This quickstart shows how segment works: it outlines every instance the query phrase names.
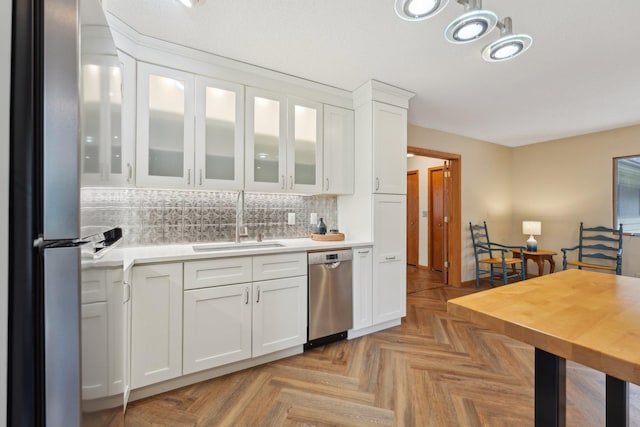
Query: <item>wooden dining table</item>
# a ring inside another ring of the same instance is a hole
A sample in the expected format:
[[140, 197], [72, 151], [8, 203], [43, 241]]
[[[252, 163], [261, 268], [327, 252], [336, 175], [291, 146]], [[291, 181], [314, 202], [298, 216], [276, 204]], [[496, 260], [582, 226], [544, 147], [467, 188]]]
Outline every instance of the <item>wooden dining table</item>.
[[606, 373], [606, 426], [629, 426], [628, 383], [640, 384], [640, 279], [603, 273], [573, 269], [555, 273], [449, 300], [448, 311], [457, 316], [535, 347], [535, 426], [566, 426], [566, 359]]

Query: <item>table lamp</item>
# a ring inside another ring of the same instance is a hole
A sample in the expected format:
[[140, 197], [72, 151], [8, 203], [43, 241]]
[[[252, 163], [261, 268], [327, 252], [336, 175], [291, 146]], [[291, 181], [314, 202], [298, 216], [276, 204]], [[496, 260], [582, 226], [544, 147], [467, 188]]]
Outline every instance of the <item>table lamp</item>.
[[530, 235], [526, 246], [528, 251], [532, 251], [533, 252], [537, 251], [537, 242], [533, 236], [541, 234], [541, 221], [522, 221], [522, 232], [526, 235]]

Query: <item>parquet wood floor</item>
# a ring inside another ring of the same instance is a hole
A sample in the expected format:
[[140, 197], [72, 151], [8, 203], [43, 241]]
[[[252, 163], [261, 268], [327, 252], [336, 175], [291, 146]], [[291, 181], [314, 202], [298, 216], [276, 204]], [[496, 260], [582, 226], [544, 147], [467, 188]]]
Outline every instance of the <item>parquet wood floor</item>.
[[[473, 292], [475, 288], [455, 288], [432, 284], [427, 289], [408, 294], [408, 314], [400, 326], [354, 340], [335, 343], [300, 355], [190, 386], [150, 398], [130, 403], [125, 419], [125, 426], [478, 426], [533, 426], [533, 348], [454, 317], [446, 313], [446, 300]], [[604, 426], [604, 375], [568, 361], [567, 416], [568, 426]], [[631, 385], [631, 426], [640, 426], [640, 387]]]

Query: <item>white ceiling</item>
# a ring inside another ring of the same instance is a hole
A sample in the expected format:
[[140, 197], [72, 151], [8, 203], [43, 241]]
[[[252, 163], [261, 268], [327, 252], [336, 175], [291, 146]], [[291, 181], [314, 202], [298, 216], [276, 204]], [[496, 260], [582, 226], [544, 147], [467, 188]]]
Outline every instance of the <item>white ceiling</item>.
[[256, 65], [351, 91], [372, 78], [417, 93], [410, 103], [409, 123], [508, 146], [516, 146], [631, 125], [640, 124], [640, 37], [636, 34], [640, 17], [640, 0], [485, 0], [482, 6], [501, 17], [512, 16], [514, 33], [527, 33], [533, 37], [533, 46], [521, 56], [505, 63], [487, 63], [481, 59], [480, 52], [483, 46], [499, 37], [497, 29], [484, 39], [465, 45], [452, 45], [444, 39], [443, 32], [448, 23], [463, 12], [463, 7], [454, 0], [437, 16], [421, 22], [405, 22], [394, 14], [394, 0], [208, 0], [200, 7], [186, 9], [176, 0], [104, 0], [108, 10], [141, 33]]

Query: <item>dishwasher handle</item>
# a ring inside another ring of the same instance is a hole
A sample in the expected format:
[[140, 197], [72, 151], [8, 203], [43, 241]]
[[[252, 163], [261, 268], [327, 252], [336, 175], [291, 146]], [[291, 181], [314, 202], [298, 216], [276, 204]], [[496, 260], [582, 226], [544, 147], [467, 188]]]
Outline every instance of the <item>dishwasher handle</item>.
[[327, 263], [323, 264], [323, 266], [329, 269], [337, 269], [342, 263], [342, 261], [336, 261], [338, 262]]

